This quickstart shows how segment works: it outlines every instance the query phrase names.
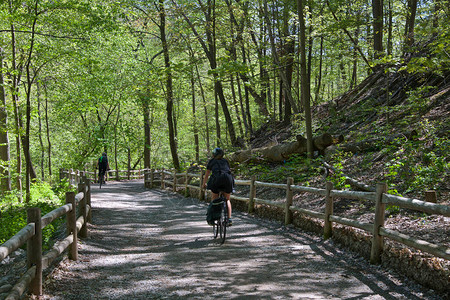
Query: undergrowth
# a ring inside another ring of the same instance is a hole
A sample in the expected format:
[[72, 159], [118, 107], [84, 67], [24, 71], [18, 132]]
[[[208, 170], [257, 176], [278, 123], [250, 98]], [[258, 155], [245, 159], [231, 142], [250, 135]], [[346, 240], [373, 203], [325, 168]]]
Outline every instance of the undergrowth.
[[[19, 202], [16, 193], [14, 192], [1, 196], [0, 203], [1, 212], [0, 223], [0, 244], [2, 244], [13, 236], [27, 224], [27, 208], [36, 207], [41, 208], [41, 216], [43, 216], [49, 212], [65, 204], [65, 192], [70, 190], [69, 184], [65, 179], [52, 188], [48, 183], [42, 182], [37, 182], [32, 184], [30, 190], [31, 199], [29, 203]], [[51, 238], [54, 234], [59, 226], [64, 220], [61, 218], [46, 226], [43, 230], [43, 240], [44, 250], [49, 247]]]

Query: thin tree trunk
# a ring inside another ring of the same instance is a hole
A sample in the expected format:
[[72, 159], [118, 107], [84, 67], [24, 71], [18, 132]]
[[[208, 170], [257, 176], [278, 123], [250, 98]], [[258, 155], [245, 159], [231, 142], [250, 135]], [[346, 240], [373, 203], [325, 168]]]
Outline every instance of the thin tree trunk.
[[318, 104], [319, 102], [319, 97], [321, 88], [322, 78], [322, 73], [323, 55], [323, 36], [321, 36], [320, 39], [320, 45], [319, 64], [318, 71], [319, 73], [317, 79], [317, 84], [315, 92], [315, 103]]
[[46, 133], [48, 148], [48, 170], [49, 174], [50, 182], [52, 181], [52, 156], [51, 158], [52, 152], [52, 145], [50, 137], [50, 128], [49, 124], [48, 107], [48, 96], [45, 84], [44, 86], [45, 96], [45, 113], [46, 129]]
[[38, 133], [39, 141], [41, 149], [41, 161], [40, 159], [41, 175], [42, 181], [46, 180], [45, 179], [45, 171], [44, 173], [45, 167], [45, 163], [44, 165], [45, 157], [45, 150], [42, 135], [42, 127], [41, 106], [41, 93], [39, 81], [36, 85], [37, 89], [37, 102], [38, 122]]
[[167, 119], [169, 130], [169, 140], [173, 163], [175, 169], [180, 171], [180, 167], [175, 138], [175, 133], [173, 121], [173, 90], [172, 73], [170, 69], [171, 64], [170, 63], [169, 50], [166, 38], [165, 25], [166, 27], [164, 0], [159, 0], [160, 18], [160, 30], [162, 46], [164, 54], [164, 57], [166, 72], [167, 106], [166, 104]]
[[393, 33], [392, 35], [393, 29], [393, 23], [392, 4], [392, 0], [388, 0], [388, 29], [387, 48], [387, 54], [388, 56], [392, 55], [393, 47]]
[[300, 26], [300, 45], [299, 45], [301, 56], [300, 62], [301, 74], [301, 92], [302, 102], [304, 103], [305, 119], [305, 123], [307, 138], [307, 149], [308, 157], [311, 158], [313, 157], [313, 148], [312, 123], [310, 105], [310, 80], [307, 74], [306, 49], [306, 32], [304, 14], [304, 0], [297, 0], [297, 4], [298, 14]]
[[237, 101], [237, 99], [234, 82], [234, 77], [232, 74], [230, 77], [230, 85], [232, 93], [233, 104], [235, 111], [239, 129], [241, 137], [245, 136], [244, 135], [241, 118], [240, 117]]
[[195, 84], [194, 75], [192, 71], [191, 78], [191, 82], [192, 102], [193, 124], [194, 141], [195, 151], [195, 161], [199, 163], [199, 137], [197, 124], [196, 107], [195, 87]]
[[4, 66], [3, 62], [4, 52], [3, 48], [0, 45], [0, 99], [1, 103], [0, 112], [0, 158], [2, 162], [0, 174], [1, 178], [1, 192], [11, 191], [10, 166], [10, 146], [8, 132], [8, 118], [6, 106], [6, 94], [4, 86], [4, 81], [3, 70]]
[[33, 51], [34, 50], [35, 34], [38, 13], [37, 11], [38, 1], [36, 1], [34, 8], [34, 16], [33, 23], [31, 29], [30, 47], [28, 51], [28, 55], [26, 63], [26, 75], [27, 79], [26, 98], [26, 123], [25, 134], [23, 142], [23, 148], [25, 157], [26, 165], [26, 202], [28, 203], [31, 199], [31, 180], [34, 180], [36, 177], [33, 167], [31, 159], [30, 148], [30, 134], [31, 112], [31, 94], [32, 86], [34, 79], [31, 74], [31, 63]]
[[15, 32], [15, 28], [13, 24], [11, 24], [11, 35], [12, 61], [11, 61], [13, 73], [11, 77], [12, 84], [11, 89], [11, 93], [13, 101], [14, 107], [15, 126], [16, 138], [16, 152], [17, 158], [16, 173], [17, 171], [16, 187], [18, 191], [18, 198], [19, 202], [23, 202], [22, 185], [22, 166], [21, 143], [21, 115], [19, 109], [19, 103], [18, 99], [19, 95], [18, 83], [20, 79], [20, 74], [17, 69], [16, 58], [16, 47]]
[[200, 91], [203, 103], [204, 112], [205, 122], [206, 146], [208, 150], [208, 152], [211, 148], [210, 143], [209, 120], [208, 116], [207, 103], [204, 91], [203, 85], [201, 80], [200, 75], [197, 64], [195, 64], [196, 71], [198, 83], [199, 83]]
[[215, 93], [214, 96], [215, 104], [214, 108], [215, 116], [216, 137], [216, 147], [219, 147], [221, 143], [221, 129], [219, 117], [219, 106], [217, 93]]
[[144, 168], [146, 168], [150, 169], [151, 167], [151, 126], [150, 113], [150, 109], [147, 97], [143, 97], [143, 106], [144, 128], [144, 135], [145, 133], [144, 140]]
[[286, 100], [290, 103], [294, 113], [298, 113], [299, 110], [292, 96], [291, 89], [289, 85], [289, 81], [285, 74], [282, 70], [280, 61], [275, 44], [275, 39], [271, 24], [270, 17], [269, 19], [267, 0], [264, 0], [264, 13], [267, 27], [269, 35], [273, 59], [275, 64], [279, 69], [279, 74], [282, 80], [283, 89], [286, 94], [287, 99]]
[[117, 131], [118, 125], [120, 118], [120, 102], [118, 105], [118, 109], [117, 116], [114, 128], [114, 157], [116, 173], [116, 180], [119, 181], [119, 179], [120, 181], [118, 169], [119, 171], [118, 162], [118, 149], [117, 145], [118, 141]]
[[[215, 17], [214, 13], [215, 9], [215, 0], [213, 3], [209, 0], [206, 6], [199, 0], [198, 2], [203, 13], [204, 13], [206, 21], [205, 26], [205, 31], [207, 43], [206, 44], [201, 35], [197, 31], [194, 25], [188, 17], [180, 10], [181, 13], [196, 37], [203, 49], [209, 61], [210, 67], [213, 72], [215, 93], [216, 93], [221, 104], [229, 135], [233, 145], [237, 145], [237, 141], [234, 126], [223, 91], [223, 86], [222, 82], [214, 71], [217, 69], [217, 61], [216, 54], [214, 25], [215, 23]], [[177, 7], [178, 7], [177, 3], [173, 0], [171, 2]]]
[[241, 116], [242, 114], [245, 130], [245, 137], [248, 138], [249, 136], [249, 130], [250, 132], [249, 126], [247, 120], [247, 115], [246, 111], [244, 107], [244, 102], [242, 94], [241, 81], [239, 77], [237, 77], [237, 85], [238, 89], [239, 101], [241, 112]]

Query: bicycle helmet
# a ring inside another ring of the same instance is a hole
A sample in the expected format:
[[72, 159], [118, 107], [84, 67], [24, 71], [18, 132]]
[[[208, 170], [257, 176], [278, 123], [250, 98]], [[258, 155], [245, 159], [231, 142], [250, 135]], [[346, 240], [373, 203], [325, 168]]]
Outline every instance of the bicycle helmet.
[[222, 158], [224, 154], [224, 152], [221, 148], [217, 147], [218, 148], [215, 148], [212, 152], [214, 158]]

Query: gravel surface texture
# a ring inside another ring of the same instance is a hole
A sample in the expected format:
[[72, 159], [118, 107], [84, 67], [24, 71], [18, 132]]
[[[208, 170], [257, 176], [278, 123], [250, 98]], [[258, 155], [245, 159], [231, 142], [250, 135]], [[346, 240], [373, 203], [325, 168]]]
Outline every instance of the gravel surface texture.
[[213, 239], [212, 227], [207, 224], [205, 219], [206, 205], [193, 198], [187, 198], [165, 191], [144, 189], [143, 180], [117, 183], [109, 183], [100, 189], [96, 185], [92, 185], [92, 222], [89, 226], [89, 237], [80, 241], [78, 261], [63, 260], [45, 280], [44, 294], [38, 299], [292, 299], [445, 299], [445, 295], [439, 295], [378, 266], [370, 265], [366, 260], [336, 247], [331, 240], [324, 241], [319, 237], [273, 222], [257, 218], [237, 211], [233, 212], [233, 225], [227, 232], [227, 239], [223, 245]]

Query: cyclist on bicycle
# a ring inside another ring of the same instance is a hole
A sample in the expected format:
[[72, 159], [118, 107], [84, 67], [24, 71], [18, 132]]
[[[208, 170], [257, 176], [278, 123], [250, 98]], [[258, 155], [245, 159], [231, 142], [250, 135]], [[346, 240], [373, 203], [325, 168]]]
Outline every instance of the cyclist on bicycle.
[[227, 225], [230, 226], [232, 225], [231, 215], [232, 209], [230, 199], [230, 195], [233, 190], [234, 181], [233, 177], [231, 173], [229, 162], [224, 158], [224, 151], [220, 148], [216, 148], [212, 151], [213, 157], [208, 163], [203, 183], [203, 187], [211, 190], [212, 194], [212, 200], [219, 198], [219, 194], [221, 191], [226, 199], [227, 199], [228, 213], [229, 220]]
[[101, 156], [98, 160], [97, 164], [99, 171], [98, 175], [99, 177], [99, 182], [101, 178], [103, 178], [103, 182], [101, 183], [105, 184], [105, 175], [107, 170], [109, 170], [109, 164], [108, 160], [107, 155], [104, 151]]

